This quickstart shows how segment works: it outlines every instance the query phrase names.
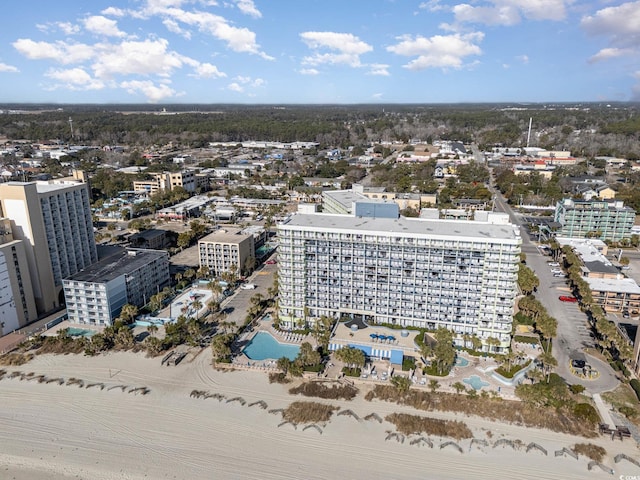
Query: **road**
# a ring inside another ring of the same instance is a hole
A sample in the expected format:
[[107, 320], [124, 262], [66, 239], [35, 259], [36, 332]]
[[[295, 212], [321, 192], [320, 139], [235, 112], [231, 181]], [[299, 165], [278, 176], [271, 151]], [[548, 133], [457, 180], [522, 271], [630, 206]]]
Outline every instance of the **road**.
[[522, 242], [521, 250], [526, 254], [526, 263], [536, 274], [541, 282], [536, 294], [537, 299], [546, 307], [549, 314], [557, 320], [558, 324], [556, 337], [553, 344], [552, 352], [558, 362], [558, 366], [555, 371], [570, 384], [578, 383], [584, 386], [589, 393], [600, 393], [614, 389], [619, 383], [611, 367], [593, 356], [587, 355], [587, 362], [601, 374], [594, 380], [583, 380], [571, 373], [569, 366], [571, 354], [578, 352], [583, 352], [585, 348], [593, 347], [594, 343], [586, 315], [579, 308], [577, 303], [561, 302], [558, 296], [572, 294], [565, 277], [554, 277], [547, 262], [551, 259], [541, 253], [529, 235], [521, 216], [514, 212], [500, 192], [491, 183], [490, 187], [494, 195], [494, 210], [508, 214], [512, 223], [520, 227]]

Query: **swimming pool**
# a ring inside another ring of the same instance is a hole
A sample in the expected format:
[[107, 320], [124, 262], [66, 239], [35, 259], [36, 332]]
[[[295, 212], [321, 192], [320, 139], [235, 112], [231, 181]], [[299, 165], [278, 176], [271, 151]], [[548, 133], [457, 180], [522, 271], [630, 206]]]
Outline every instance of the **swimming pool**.
[[486, 386], [487, 386], [491, 385], [489, 383], [482, 380], [479, 376], [473, 375], [472, 377], [466, 378], [463, 379], [463, 383], [470, 385], [474, 390], [479, 390]]
[[455, 362], [455, 366], [460, 367], [465, 367], [469, 365], [469, 361], [465, 358], [460, 356], [457, 356]]
[[97, 333], [96, 331], [92, 330], [77, 328], [72, 327], [68, 327], [66, 330], [68, 335], [74, 337], [82, 336], [88, 338], [92, 336]]
[[273, 336], [266, 332], [258, 332], [248, 344], [244, 347], [243, 352], [247, 357], [253, 360], [278, 359], [284, 356], [292, 360], [296, 358], [301, 347], [294, 345], [280, 344]]

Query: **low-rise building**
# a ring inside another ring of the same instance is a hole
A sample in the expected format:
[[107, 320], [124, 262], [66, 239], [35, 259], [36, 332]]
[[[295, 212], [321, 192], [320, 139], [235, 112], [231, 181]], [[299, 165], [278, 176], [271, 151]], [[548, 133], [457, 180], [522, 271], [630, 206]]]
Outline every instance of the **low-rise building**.
[[238, 274], [245, 271], [253, 269], [255, 261], [255, 243], [254, 234], [241, 231], [240, 229], [230, 229], [219, 229], [212, 233], [204, 237], [198, 241], [200, 267], [208, 267], [210, 274], [214, 276], [218, 276], [225, 272], [234, 272]]
[[64, 290], [69, 320], [74, 323], [83, 323], [99, 325], [111, 325], [118, 316], [125, 304], [141, 307], [148, 303], [151, 296], [157, 293], [170, 284], [169, 265], [169, 257], [167, 252], [155, 250], [135, 249], [122, 249], [63, 281]]
[[557, 203], [554, 218], [561, 226], [559, 235], [567, 237], [587, 238], [591, 237], [603, 240], [618, 241], [622, 239], [631, 237], [631, 230], [635, 221], [636, 212], [632, 208], [624, 206], [623, 201], [583, 200], [565, 199]]

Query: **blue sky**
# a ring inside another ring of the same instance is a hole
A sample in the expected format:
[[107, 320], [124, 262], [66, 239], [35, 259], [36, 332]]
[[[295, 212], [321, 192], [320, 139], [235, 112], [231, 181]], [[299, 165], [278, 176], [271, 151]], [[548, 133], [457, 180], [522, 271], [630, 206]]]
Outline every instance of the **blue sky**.
[[25, 0], [4, 9], [0, 41], [0, 102], [111, 103], [344, 103], [539, 102], [640, 100], [640, 2], [561, 0], [427, 0], [90, 0]]

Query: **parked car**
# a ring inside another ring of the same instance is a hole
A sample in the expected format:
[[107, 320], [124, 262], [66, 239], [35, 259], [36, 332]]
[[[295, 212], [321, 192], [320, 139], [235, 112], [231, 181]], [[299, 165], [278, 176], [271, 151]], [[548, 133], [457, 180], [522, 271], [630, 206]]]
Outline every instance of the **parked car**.
[[563, 273], [554, 273], [553, 276], [557, 278], [564, 277], [565, 277], [565, 274]]
[[577, 298], [576, 298], [572, 296], [561, 295], [560, 297], [559, 295], [559, 300], [563, 301], [564, 302], [569, 302], [574, 303], [578, 301]]
[[548, 265], [551, 267], [558, 267], [560, 266], [558, 262], [548, 262]]
[[271, 259], [267, 261], [264, 263], [268, 265], [273, 265], [277, 263], [277, 261], [273, 259]]
[[247, 284], [243, 284], [239, 287], [242, 289], [249, 290], [255, 289], [257, 285], [249, 283]]
[[562, 274], [563, 272], [562, 270], [558, 269], [553, 269], [552, 268], [551, 273], [556, 274]]

